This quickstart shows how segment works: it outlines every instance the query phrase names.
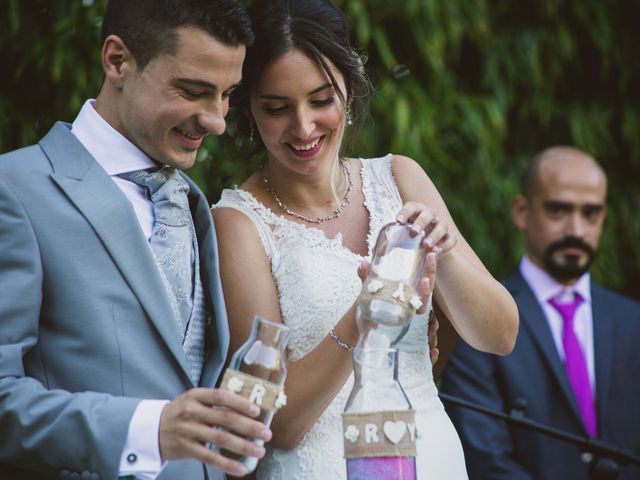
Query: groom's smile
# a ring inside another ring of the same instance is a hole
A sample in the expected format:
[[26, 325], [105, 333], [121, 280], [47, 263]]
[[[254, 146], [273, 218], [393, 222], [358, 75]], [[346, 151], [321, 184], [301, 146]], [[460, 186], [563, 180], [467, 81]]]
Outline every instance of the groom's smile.
[[180, 135], [185, 146], [185, 150], [196, 150], [200, 147], [202, 142], [204, 138], [208, 132], [202, 133], [191, 133], [188, 131], [178, 127], [175, 127], [175, 131]]

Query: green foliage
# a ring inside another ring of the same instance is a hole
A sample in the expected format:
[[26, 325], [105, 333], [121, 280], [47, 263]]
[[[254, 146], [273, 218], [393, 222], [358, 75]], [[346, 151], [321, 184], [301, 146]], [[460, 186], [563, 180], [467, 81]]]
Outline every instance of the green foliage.
[[36, 0], [0, 0], [0, 16], [3, 20], [3, 28], [0, 34], [0, 50], [2, 54], [4, 74], [0, 76], [0, 151], [5, 151], [34, 142], [49, 129], [54, 120], [72, 121], [87, 96], [95, 96], [102, 82], [100, 63], [99, 28], [104, 3], [75, 0], [58, 1]]
[[[637, 54], [640, 3], [623, 0], [524, 0], [516, 2], [509, 0], [336, 0], [352, 22], [355, 44], [368, 58], [367, 68], [376, 88], [369, 121], [359, 140], [359, 156], [376, 156], [391, 151], [413, 157], [423, 166], [439, 189], [466, 238], [498, 278], [512, 270], [523, 251], [523, 241], [511, 222], [509, 206], [525, 161], [536, 152], [553, 144], [573, 144], [595, 155], [610, 176], [609, 215], [593, 275], [604, 284], [640, 298], [640, 262], [637, 257], [640, 234], [640, 192], [636, 179], [640, 170], [640, 66]], [[99, 52], [99, 23], [105, 0], [0, 0], [0, 18], [4, 19], [0, 42], [5, 74], [0, 77], [0, 152], [35, 142], [57, 118], [72, 122], [84, 99], [97, 95], [102, 79]], [[213, 201], [223, 188], [242, 181], [252, 167], [238, 156], [231, 137], [208, 138], [191, 173]]]
[[[640, 222], [633, 213], [640, 205], [640, 190], [636, 184], [640, 169], [640, 95], [636, 87], [640, 79], [640, 63], [634, 50], [640, 38], [633, 23], [640, 17], [640, 3], [619, 0], [609, 2], [558, 0], [531, 1], [487, 0], [406, 0], [398, 3], [379, 0], [344, 0], [336, 2], [347, 12], [355, 29], [356, 45], [369, 55], [368, 67], [378, 91], [373, 100], [369, 134], [363, 135], [362, 156], [392, 151], [414, 157], [430, 175], [444, 197], [460, 229], [494, 274], [501, 277], [513, 269], [524, 249], [522, 238], [511, 223], [510, 200], [518, 189], [518, 180], [526, 160], [542, 148], [556, 144], [569, 144], [584, 149], [600, 160], [609, 176], [609, 215], [594, 271], [595, 277], [606, 285], [640, 298], [640, 262], [637, 257]], [[397, 72], [408, 69], [412, 74], [398, 79]]]

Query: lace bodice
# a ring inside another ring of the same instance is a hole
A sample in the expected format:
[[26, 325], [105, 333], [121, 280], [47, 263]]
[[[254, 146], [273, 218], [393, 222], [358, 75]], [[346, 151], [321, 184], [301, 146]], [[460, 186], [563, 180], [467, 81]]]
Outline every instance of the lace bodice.
[[[357, 267], [364, 258], [343, 246], [340, 233], [331, 240], [319, 229], [294, 222], [273, 212], [260, 203], [248, 192], [239, 189], [225, 190], [215, 208], [228, 207], [241, 211], [253, 221], [271, 264], [272, 274], [278, 290], [282, 319], [291, 329], [289, 344], [289, 360], [295, 362], [313, 350], [329, 333], [332, 328], [351, 306], [359, 294], [362, 283], [357, 274]], [[267, 448], [267, 454], [258, 466], [258, 478], [279, 479], [336, 479], [347, 478], [342, 455], [341, 414], [353, 384], [352, 375], [297, 448], [287, 452]], [[399, 379], [417, 411], [425, 413], [441, 407], [433, 381], [427, 343], [427, 314], [413, 319], [410, 329], [399, 344]], [[391, 171], [392, 154], [380, 158], [363, 160], [361, 169], [362, 187], [365, 204], [370, 216], [368, 239], [368, 250], [370, 255], [380, 229], [394, 218], [403, 204]]]

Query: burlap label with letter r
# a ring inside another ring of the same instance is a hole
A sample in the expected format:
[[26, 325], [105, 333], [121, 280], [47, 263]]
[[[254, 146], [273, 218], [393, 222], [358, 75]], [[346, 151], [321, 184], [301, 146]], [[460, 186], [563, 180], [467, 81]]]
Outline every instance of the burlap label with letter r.
[[264, 410], [271, 411], [277, 410], [286, 404], [286, 397], [282, 388], [271, 382], [231, 369], [227, 369], [224, 374], [220, 388], [229, 390], [242, 396], [259, 406]]
[[415, 410], [402, 410], [400, 411], [387, 411], [364, 413], [343, 413], [344, 454], [345, 458], [377, 457], [388, 456], [416, 456], [416, 437]]

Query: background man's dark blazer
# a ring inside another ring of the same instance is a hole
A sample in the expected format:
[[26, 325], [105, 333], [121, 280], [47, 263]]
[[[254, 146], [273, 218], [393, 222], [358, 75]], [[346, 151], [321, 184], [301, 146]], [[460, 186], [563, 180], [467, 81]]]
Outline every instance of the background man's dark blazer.
[[[444, 370], [442, 391], [500, 411], [510, 412], [521, 398], [526, 401], [526, 416], [538, 422], [576, 434], [586, 435], [569, 383], [542, 310], [533, 293], [517, 271], [504, 282], [518, 305], [520, 317], [520, 328], [514, 351], [509, 356], [501, 357], [474, 351], [463, 340], [458, 343]], [[597, 405], [599, 436], [604, 440], [639, 455], [640, 451], [640, 303], [598, 286], [592, 283], [593, 327]], [[588, 479], [588, 471], [578, 448], [540, 434], [508, 426], [505, 422], [468, 410], [447, 406], [448, 411], [462, 439], [471, 479], [534, 479], [539, 480]], [[640, 479], [640, 468], [626, 467], [620, 470], [619, 480]]]

